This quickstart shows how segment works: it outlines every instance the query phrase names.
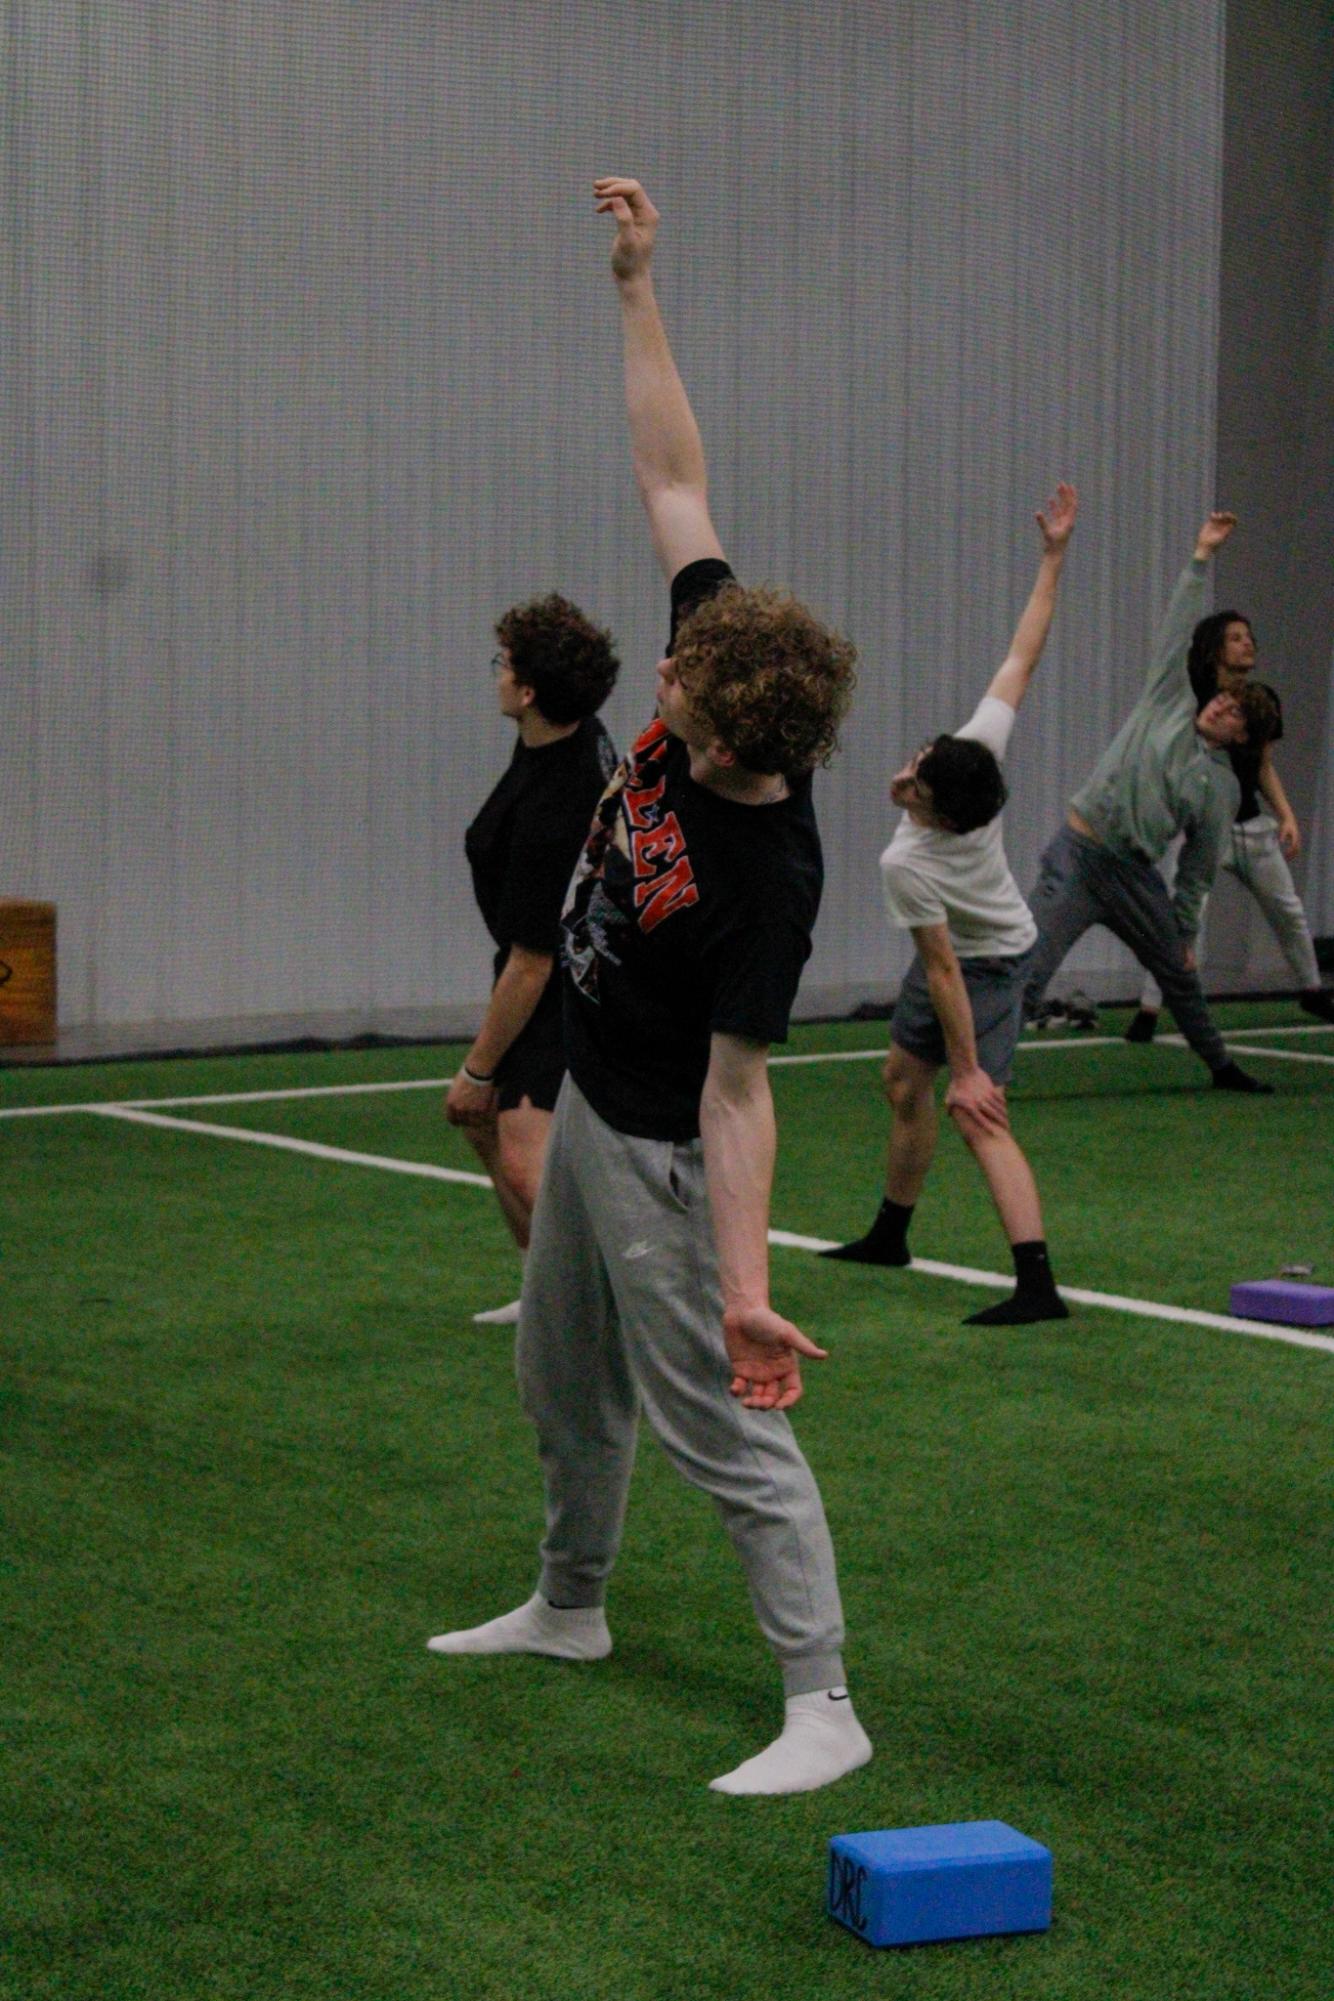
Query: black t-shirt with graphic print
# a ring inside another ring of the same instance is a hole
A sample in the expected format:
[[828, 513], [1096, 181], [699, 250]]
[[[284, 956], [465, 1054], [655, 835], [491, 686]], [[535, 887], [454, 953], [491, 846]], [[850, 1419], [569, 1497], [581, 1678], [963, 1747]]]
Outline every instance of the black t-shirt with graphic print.
[[[590, 716], [567, 737], [534, 748], [517, 741], [508, 767], [466, 832], [465, 845], [478, 907], [496, 947], [494, 971], [498, 977], [513, 945], [555, 957], [559, 948], [562, 906], [573, 869], [588, 834], [590, 820], [617, 761], [611, 741], [597, 716]], [[554, 967], [533, 1019], [560, 1012], [559, 980]]]
[[[808, 956], [823, 883], [823, 864], [808, 775], [792, 783], [787, 798], [762, 806], [731, 802], [690, 779], [688, 748], [657, 719], [642, 732], [604, 795], [570, 889], [564, 921], [563, 951], [566, 1054], [571, 1076], [598, 1115], [619, 1132], [651, 1139], [687, 1142], [699, 1133], [699, 1107], [714, 1031], [765, 1044], [784, 1040], [800, 973]], [[690, 565], [672, 581], [673, 639], [679, 620], [732, 576], [726, 564], [714, 560]]]

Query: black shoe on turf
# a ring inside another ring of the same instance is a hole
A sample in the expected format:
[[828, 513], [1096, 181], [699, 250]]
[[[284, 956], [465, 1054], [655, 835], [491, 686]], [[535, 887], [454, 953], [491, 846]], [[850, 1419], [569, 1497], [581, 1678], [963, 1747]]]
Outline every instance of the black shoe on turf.
[[1066, 1004], [1059, 1000], [1051, 1000], [1040, 1003], [1034, 1012], [1029, 1016], [1027, 1025], [1032, 1029], [1044, 1032], [1065, 1028], [1068, 1024]]
[[1130, 1022], [1125, 1032], [1125, 1038], [1129, 1043], [1146, 1044], [1153, 1041], [1158, 1024], [1158, 1015], [1156, 1011], [1140, 1008]]
[[1272, 1095], [1274, 1090], [1273, 1085], [1259, 1080], [1244, 1071], [1234, 1061], [1229, 1061], [1223, 1068], [1212, 1073], [1212, 1081], [1214, 1088], [1241, 1094]]
[[1053, 1287], [1026, 1295], [1019, 1290], [1009, 1298], [966, 1317], [962, 1324], [977, 1326], [1016, 1326], [1068, 1319], [1070, 1311]]
[[1334, 1024], [1334, 991], [1327, 989], [1314, 989], [1299, 994], [1299, 1004], [1305, 1012], [1324, 1022]]
[[873, 1232], [862, 1238], [849, 1243], [824, 1249], [816, 1254], [822, 1258], [885, 1267], [903, 1268], [911, 1264], [911, 1255], [905, 1243], [887, 1243]]

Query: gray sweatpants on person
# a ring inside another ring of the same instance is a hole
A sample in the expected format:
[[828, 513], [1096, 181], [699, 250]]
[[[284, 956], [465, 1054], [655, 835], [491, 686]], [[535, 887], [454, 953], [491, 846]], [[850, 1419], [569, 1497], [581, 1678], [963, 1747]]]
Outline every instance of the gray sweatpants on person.
[[[1254, 895], [1286, 957], [1300, 991], [1307, 992], [1320, 987], [1320, 974], [1308, 919], [1279, 841], [1277, 820], [1264, 812], [1247, 821], [1234, 823], [1222, 865]], [[1157, 1013], [1163, 999], [1151, 974], [1143, 981], [1140, 1006]], [[1174, 879], [1177, 849], [1172, 848], [1159, 866], [1169, 888]], [[1204, 905], [1200, 920], [1203, 933]]]
[[1042, 858], [1038, 883], [1028, 902], [1040, 934], [1029, 961], [1024, 1007], [1030, 1014], [1040, 1001], [1053, 974], [1085, 931], [1100, 923], [1126, 943], [1155, 978], [1186, 1042], [1214, 1073], [1229, 1062], [1223, 1040], [1210, 1015], [1198, 975], [1185, 969], [1185, 950], [1168, 892], [1159, 871], [1147, 863], [1120, 859], [1101, 844], [1065, 826], [1050, 843]]
[[731, 1372], [722, 1335], [722, 1303], [700, 1142], [677, 1144], [622, 1135], [600, 1119], [567, 1075], [555, 1112], [525, 1271], [517, 1349], [520, 1399], [537, 1432], [547, 1502], [540, 1589], [550, 1602], [570, 1607], [601, 1604], [621, 1538], [640, 1407], [677, 1470], [713, 1497], [742, 1563], [758, 1622], [779, 1662], [788, 1696], [841, 1684], [843, 1627], [833, 1551], [818, 1490], [784, 1413], [747, 1409], [729, 1391]]

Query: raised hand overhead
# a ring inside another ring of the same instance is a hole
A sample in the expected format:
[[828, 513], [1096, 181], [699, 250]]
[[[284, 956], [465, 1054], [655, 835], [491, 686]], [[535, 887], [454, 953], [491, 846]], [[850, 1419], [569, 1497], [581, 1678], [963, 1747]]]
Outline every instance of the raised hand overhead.
[[1050, 551], [1064, 548], [1073, 532], [1078, 508], [1078, 495], [1074, 485], [1061, 481], [1042, 509], [1037, 511], [1035, 518], [1041, 533], [1044, 549]]
[[598, 214], [610, 213], [617, 224], [611, 259], [613, 275], [620, 283], [641, 275], [649, 269], [660, 215], [637, 180], [624, 176], [603, 176], [594, 181], [594, 193]]
[[668, 579], [696, 559], [722, 557], [722, 549], [709, 512], [707, 468], [698, 428], [674, 360], [656, 300], [650, 266], [660, 215], [637, 180], [626, 176], [602, 176], [593, 183], [598, 214], [611, 214], [616, 224], [611, 263], [620, 298], [624, 341], [625, 392], [634, 470], [658, 559]]
[[1006, 657], [993, 679], [987, 692], [1017, 709], [1023, 699], [1046, 642], [1054, 613], [1058, 583], [1078, 512], [1078, 494], [1073, 484], [1061, 481], [1035, 517], [1042, 538], [1042, 552], [1033, 589], [1013, 635]]
[[1237, 515], [1229, 511], [1214, 510], [1210, 513], [1200, 528], [1194, 553], [1196, 560], [1207, 561], [1224, 545], [1237, 525]]

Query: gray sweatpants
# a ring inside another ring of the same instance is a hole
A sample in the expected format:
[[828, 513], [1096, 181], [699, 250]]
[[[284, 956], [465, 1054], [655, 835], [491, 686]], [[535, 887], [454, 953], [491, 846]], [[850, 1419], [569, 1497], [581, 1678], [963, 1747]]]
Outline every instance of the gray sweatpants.
[[683, 1145], [626, 1136], [604, 1124], [567, 1076], [556, 1107], [525, 1272], [516, 1356], [522, 1405], [536, 1428], [547, 1503], [540, 1590], [554, 1604], [586, 1606], [602, 1603], [621, 1537], [640, 1407], [677, 1470], [712, 1496], [743, 1565], [759, 1625], [779, 1661], [788, 1696], [842, 1683], [843, 1624], [832, 1548], [819, 1492], [784, 1413], [749, 1410], [730, 1394], [718, 1272], [699, 1141]]
[[[1307, 916], [1279, 841], [1277, 820], [1263, 812], [1248, 821], [1234, 823], [1222, 865], [1249, 889], [1261, 908], [1288, 961], [1299, 989], [1307, 992], [1320, 986], [1320, 972]], [[1157, 1012], [1163, 998], [1151, 975], [1146, 978], [1141, 991], [1141, 1007]], [[1175, 845], [1159, 866], [1169, 887], [1174, 879], [1177, 850]], [[1201, 908], [1201, 936], [1205, 909]]]
[[1031, 955], [1025, 989], [1025, 1007], [1030, 1013], [1039, 1003], [1053, 974], [1081, 936], [1096, 923], [1104, 926], [1126, 943], [1156, 980], [1184, 1038], [1213, 1073], [1229, 1063], [1223, 1040], [1210, 1015], [1197, 973], [1186, 971], [1183, 945], [1168, 892], [1159, 872], [1147, 863], [1126, 861], [1111, 854], [1106, 847], [1066, 826], [1051, 841], [1042, 858], [1038, 883], [1028, 902], [1040, 934]]

